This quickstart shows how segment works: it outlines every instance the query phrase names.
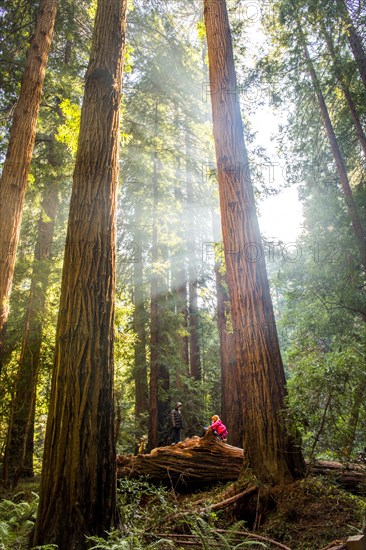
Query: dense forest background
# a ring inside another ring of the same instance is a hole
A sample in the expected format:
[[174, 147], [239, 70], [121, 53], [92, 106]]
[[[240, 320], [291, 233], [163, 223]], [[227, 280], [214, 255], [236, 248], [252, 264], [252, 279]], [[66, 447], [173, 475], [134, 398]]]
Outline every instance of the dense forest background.
[[[363, 0], [300, 1], [274, 0], [269, 3], [227, 0], [239, 87], [229, 92], [240, 105], [258, 210], [263, 200], [289, 186], [296, 186], [303, 210], [302, 230], [295, 240], [277, 241], [263, 233], [263, 243], [247, 243], [246, 260], [254, 264], [260, 255], [265, 257], [288, 391], [286, 399], [291, 430], [301, 435], [304, 458], [338, 460], [346, 463], [356, 460], [365, 448], [366, 419], [365, 398], [366, 301], [365, 297], [366, 157], [366, 6]], [[229, 429], [228, 443], [242, 447], [243, 422], [233, 374], [236, 360], [233, 327], [222, 242], [217, 174], [211, 115], [211, 97], [221, 92], [209, 84], [207, 48], [202, 3], [195, 0], [130, 0], [128, 7], [121, 112], [116, 261], [116, 287], [114, 339], [115, 427], [118, 454], [135, 453], [143, 439], [148, 449], [170, 443], [170, 412], [176, 400], [183, 403], [184, 436], [200, 435], [214, 413], [220, 414]], [[40, 473], [49, 403], [64, 254], [68, 218], [86, 70], [89, 61], [96, 1], [60, 0], [46, 71], [22, 218], [8, 316], [1, 337], [0, 455], [5, 482]], [[0, 162], [4, 162], [30, 40], [34, 32], [39, 3], [26, 0], [3, 0], [0, 6], [0, 136]], [[271, 152], [259, 145], [254, 124], [259, 112], [271, 108], [279, 121], [278, 133], [268, 124]], [[1, 259], [16, 254], [11, 243], [2, 240]], [[247, 342], [254, 338], [253, 320], [247, 318]]]

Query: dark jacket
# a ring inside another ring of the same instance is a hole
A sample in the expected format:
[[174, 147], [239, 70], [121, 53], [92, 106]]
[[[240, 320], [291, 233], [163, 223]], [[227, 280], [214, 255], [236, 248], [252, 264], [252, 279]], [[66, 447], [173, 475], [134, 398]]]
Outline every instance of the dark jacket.
[[171, 413], [171, 417], [172, 427], [178, 428], [182, 428], [183, 426], [183, 420], [181, 412], [179, 409], [174, 408]]

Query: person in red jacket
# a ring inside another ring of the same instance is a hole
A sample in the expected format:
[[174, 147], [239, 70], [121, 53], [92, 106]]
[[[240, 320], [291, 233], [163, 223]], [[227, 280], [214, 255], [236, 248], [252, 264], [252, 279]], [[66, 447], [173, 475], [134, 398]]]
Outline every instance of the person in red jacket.
[[214, 432], [218, 437], [221, 441], [226, 441], [227, 435], [228, 435], [228, 431], [226, 427], [221, 420], [218, 415], [214, 415], [213, 417], [212, 415], [212, 421], [210, 427], [207, 429], [214, 431]]

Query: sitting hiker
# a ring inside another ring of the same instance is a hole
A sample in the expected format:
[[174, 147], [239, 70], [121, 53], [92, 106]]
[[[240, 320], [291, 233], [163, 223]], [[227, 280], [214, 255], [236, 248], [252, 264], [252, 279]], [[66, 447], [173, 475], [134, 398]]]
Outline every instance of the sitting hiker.
[[212, 421], [210, 427], [209, 427], [221, 441], [226, 441], [226, 440], [228, 433], [227, 429], [218, 415], [214, 415], [213, 417], [212, 415]]

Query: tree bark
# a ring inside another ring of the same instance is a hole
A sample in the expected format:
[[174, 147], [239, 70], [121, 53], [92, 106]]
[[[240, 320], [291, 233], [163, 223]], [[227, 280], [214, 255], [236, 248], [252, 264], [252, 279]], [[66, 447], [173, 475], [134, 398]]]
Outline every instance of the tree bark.
[[133, 316], [134, 324], [134, 328], [137, 338], [134, 347], [134, 371], [135, 393], [135, 431], [137, 440], [146, 433], [145, 423], [147, 422], [146, 416], [148, 412], [148, 394], [147, 371], [146, 344], [146, 332], [145, 328], [146, 316], [143, 291], [143, 270], [142, 257], [136, 258], [133, 265], [134, 289], [134, 305], [135, 307]]
[[217, 297], [217, 304], [218, 326], [220, 345], [221, 379], [221, 416], [228, 430], [228, 434], [227, 439], [230, 444], [240, 448], [243, 443], [243, 423], [240, 399], [240, 383], [237, 379], [239, 369], [237, 365], [236, 354], [235, 334], [229, 331], [228, 322], [230, 314], [230, 300], [227, 289], [227, 278], [220, 273], [220, 264], [216, 264], [215, 266]]
[[236, 351], [235, 334], [229, 330], [229, 318], [231, 314], [230, 301], [227, 289], [227, 283], [226, 276], [220, 272], [221, 265], [217, 262], [215, 267], [217, 298], [217, 304], [218, 326], [220, 345], [221, 379], [221, 418], [225, 424], [228, 430], [228, 434], [227, 439], [229, 444], [238, 447], [243, 446], [243, 419], [240, 398], [240, 386], [242, 383], [237, 378], [240, 370], [237, 364]]
[[300, 449], [286, 431], [284, 414], [285, 406], [285, 379], [270, 294], [249, 169], [237, 92], [237, 86], [231, 38], [226, 3], [222, 0], [204, 0], [204, 12], [207, 36], [214, 135], [218, 174], [224, 249], [236, 344], [238, 366], [244, 381], [241, 391], [244, 433], [245, 464], [250, 465], [260, 478], [280, 482], [302, 475], [304, 471], [304, 463]]
[[193, 178], [191, 166], [191, 160], [193, 156], [192, 146], [190, 136], [187, 129], [185, 142], [186, 144], [186, 173], [187, 195], [187, 205], [189, 209], [190, 221], [189, 233], [187, 233], [189, 292], [189, 326], [190, 360], [190, 374], [196, 381], [202, 378], [200, 353], [199, 334], [199, 321], [198, 298], [197, 289], [198, 285], [197, 274], [197, 262], [195, 248], [195, 241], [196, 237], [195, 226], [195, 201], [193, 189]]
[[[187, 278], [185, 266], [185, 258], [183, 257], [177, 260], [178, 266], [178, 270], [176, 271], [175, 278], [176, 306], [177, 312], [180, 316], [182, 321], [181, 324], [182, 335], [179, 335], [179, 355], [181, 366], [179, 370], [184, 372], [187, 376], [189, 369], [189, 353], [188, 330], [188, 313], [187, 302], [188, 298], [187, 291]], [[176, 385], [178, 390], [183, 390], [183, 382], [179, 371], [177, 375]]]
[[0, 181], [0, 358], [2, 353], [6, 322], [9, 314], [9, 302], [16, 258], [24, 200], [29, 173], [35, 139], [36, 127], [40, 105], [46, 66], [51, 45], [57, 6], [57, 0], [41, 0], [34, 34], [31, 40], [26, 60], [19, 97], [15, 108], [6, 157]]
[[360, 255], [360, 260], [364, 270], [366, 273], [366, 235], [359, 216], [350, 185], [345, 164], [338, 143], [330, 118], [323, 94], [307, 47], [305, 37], [299, 23], [297, 24], [299, 39], [303, 50], [308, 70], [317, 99], [320, 111], [330, 144], [340, 181], [346, 206], [349, 214], [356, 239]]
[[310, 466], [310, 471], [312, 475], [316, 475], [325, 476], [331, 479], [348, 491], [357, 494], [365, 495], [366, 471], [364, 465], [350, 464], [346, 465], [338, 462], [325, 461], [319, 460]]
[[[172, 345], [168, 335], [171, 328], [169, 321], [171, 312], [170, 307], [168, 284], [169, 274], [166, 273], [160, 277], [159, 286], [159, 335], [158, 358], [158, 432], [159, 438], [158, 445], [166, 444], [170, 440], [171, 428], [170, 388], [170, 380], [169, 361], [176, 349], [175, 343]], [[168, 265], [168, 249], [166, 243], [160, 243], [161, 259], [163, 265]]]
[[[153, 155], [153, 218], [152, 241], [152, 265], [151, 288], [150, 325], [150, 397], [149, 401], [150, 405], [149, 418], [149, 440], [148, 445], [150, 450], [157, 447], [159, 441], [158, 424], [158, 393], [159, 359], [159, 353], [158, 349], [159, 343], [159, 305], [158, 282], [158, 276], [156, 272], [156, 267], [158, 259], [158, 234], [157, 219], [158, 197], [158, 152], [157, 154], [156, 143]], [[155, 106], [154, 136], [157, 138], [158, 132], [158, 101]]]
[[[198, 487], [217, 482], [235, 481], [239, 478], [242, 466], [244, 450], [215, 440], [211, 432], [201, 438], [196, 436], [185, 440], [177, 445], [158, 448], [146, 455], [131, 456], [117, 455], [117, 462], [118, 477], [128, 477], [137, 478], [141, 476], [148, 476], [152, 482], [160, 484], [161, 482], [178, 487]], [[364, 466], [353, 464], [345, 465], [337, 462], [323, 461], [318, 461], [309, 468], [312, 475], [326, 476], [336, 482], [342, 487], [356, 494], [365, 494], [365, 487], [366, 475]]]
[[[10, 482], [14, 488], [23, 473], [29, 476], [33, 476], [33, 428], [38, 375], [40, 364], [40, 357], [42, 342], [42, 331], [47, 289], [51, 270], [51, 249], [59, 198], [59, 178], [56, 174], [46, 183], [38, 226], [38, 232], [33, 267], [29, 300], [26, 315], [23, 339], [16, 385], [16, 392], [11, 407], [11, 412], [4, 458], [3, 476], [6, 484]], [[49, 146], [48, 162], [55, 169], [59, 169], [60, 165], [55, 149], [56, 145], [53, 138]]]
[[124, 0], [98, 0], [90, 59], [87, 71], [78, 147], [74, 174], [61, 289], [60, 311], [56, 335], [56, 349], [40, 491], [40, 500], [32, 545], [57, 544], [60, 550], [75, 550], [85, 547], [85, 535], [102, 535], [118, 524], [118, 513], [116, 505], [116, 480], [114, 426], [113, 374], [113, 340], [115, 273], [115, 217], [118, 173], [119, 123], [123, 53], [125, 38], [126, 4]]
[[[227, 442], [237, 447], [241, 447], [243, 443], [243, 419], [242, 415], [239, 389], [243, 383], [237, 377], [241, 372], [237, 364], [235, 335], [231, 326], [230, 328], [231, 308], [230, 299], [228, 291], [226, 272], [222, 273], [222, 264], [216, 257], [215, 264], [216, 292], [217, 296], [217, 319], [220, 347], [221, 379], [221, 417], [228, 430]], [[219, 217], [214, 212], [213, 217], [213, 229], [215, 242], [219, 242], [221, 233], [219, 229], [220, 221]]]
[[147, 455], [129, 456], [117, 455], [118, 475], [136, 477], [148, 475], [153, 482], [177, 482], [181, 485], [187, 484], [200, 486], [217, 481], [225, 481], [236, 480], [239, 476], [241, 470], [243, 458], [243, 450], [220, 442], [214, 437], [212, 433], [208, 433], [205, 437], [201, 438], [195, 436], [173, 446], [159, 447]]
[[[181, 317], [181, 327], [182, 333], [179, 337], [179, 355], [181, 366], [177, 371], [176, 376], [176, 388], [181, 391], [183, 387], [181, 372], [183, 370], [185, 374], [188, 374], [189, 368], [189, 352], [188, 329], [188, 309], [187, 305], [188, 301], [186, 265], [186, 248], [183, 244], [185, 240], [186, 232], [186, 220], [184, 210], [180, 212], [178, 234], [182, 244], [177, 249], [177, 253], [173, 258], [171, 266], [176, 306], [176, 313]], [[182, 200], [183, 194], [181, 189], [182, 181], [182, 172], [179, 156], [177, 162], [175, 193], [175, 198], [180, 208], [183, 208]], [[179, 127], [179, 120], [177, 115], [175, 121], [176, 127]]]

